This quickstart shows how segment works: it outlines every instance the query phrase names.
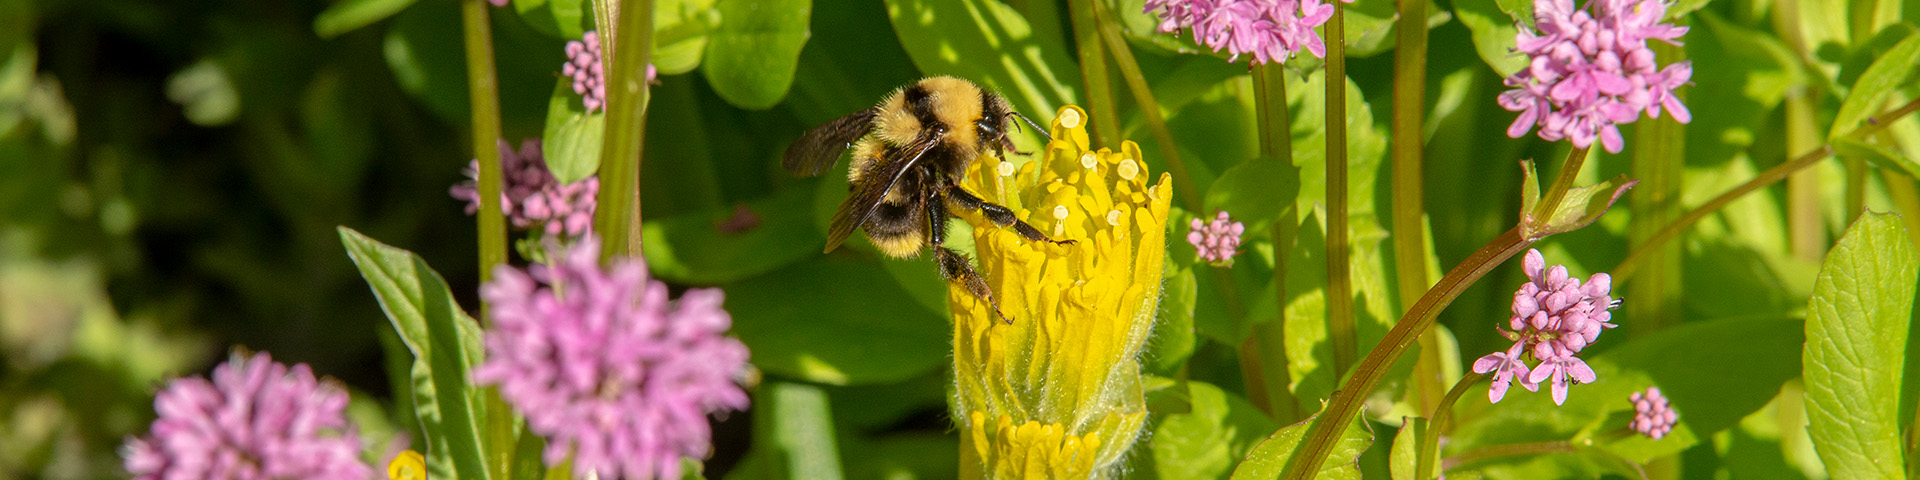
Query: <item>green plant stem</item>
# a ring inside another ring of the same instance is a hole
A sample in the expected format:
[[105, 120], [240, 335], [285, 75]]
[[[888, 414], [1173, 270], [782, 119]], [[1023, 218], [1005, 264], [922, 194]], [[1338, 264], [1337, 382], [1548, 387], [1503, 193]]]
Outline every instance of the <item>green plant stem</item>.
[[[1796, 258], [1817, 263], [1826, 253], [1826, 228], [1822, 221], [1822, 198], [1819, 175], [1814, 171], [1802, 171], [1787, 177], [1787, 220], [1791, 252]], [[1789, 94], [1784, 101], [1785, 119], [1785, 147], [1789, 155], [1817, 150], [1820, 144], [1813, 103], [1808, 89], [1800, 88]]]
[[1336, 376], [1344, 374], [1353, 364], [1358, 349], [1351, 284], [1348, 203], [1346, 87], [1343, 31], [1344, 3], [1330, 2], [1334, 8], [1332, 16], [1323, 26], [1326, 46], [1325, 82], [1326, 122], [1325, 182], [1327, 218], [1326, 255], [1328, 280], [1327, 307], [1328, 334], [1333, 356], [1332, 366]]
[[[1888, 194], [1897, 209], [1902, 213], [1902, 217], [1907, 227], [1910, 238], [1916, 246], [1920, 248], [1920, 186], [1917, 186], [1914, 179], [1903, 174], [1890, 172], [1881, 175], [1887, 186]], [[1920, 439], [1920, 424], [1916, 424], [1915, 437]], [[1920, 422], [1920, 417], [1915, 420]], [[1917, 460], [1914, 464], [1920, 464]]]
[[1483, 460], [1508, 456], [1565, 453], [1574, 453], [1579, 450], [1572, 442], [1564, 440], [1554, 441], [1489, 446], [1476, 449], [1445, 459], [1442, 463], [1443, 469], [1449, 469]]
[[[1292, 423], [1305, 416], [1292, 392], [1285, 333], [1287, 296], [1287, 258], [1292, 250], [1298, 227], [1298, 216], [1294, 206], [1286, 206], [1270, 228], [1274, 251], [1273, 275], [1276, 297], [1276, 318], [1256, 324], [1252, 328], [1253, 356], [1260, 365], [1268, 412], [1278, 423]], [[1261, 154], [1288, 166], [1292, 166], [1290, 124], [1285, 82], [1286, 71], [1283, 64], [1267, 63], [1253, 66], [1253, 75]]]
[[1357, 414], [1363, 402], [1398, 357], [1429, 327], [1440, 312], [1471, 285], [1494, 268], [1533, 244], [1535, 240], [1524, 237], [1517, 226], [1502, 233], [1450, 270], [1409, 309], [1379, 343], [1372, 349], [1338, 390], [1323, 412], [1313, 423], [1294, 455], [1283, 478], [1294, 480], [1306, 480], [1316, 477], [1320, 460], [1326, 458], [1340, 435]]
[[1117, 145], [1121, 137], [1116, 105], [1113, 95], [1106, 54], [1100, 38], [1100, 32], [1095, 15], [1093, 1], [1069, 2], [1070, 14], [1086, 93], [1085, 98], [1088, 113], [1093, 117], [1088, 129], [1094, 145]]
[[1531, 216], [1541, 222], [1546, 222], [1564, 198], [1567, 192], [1576, 181], [1584, 162], [1591, 152], [1590, 148], [1574, 147], [1569, 153], [1556, 177], [1554, 182], [1537, 205]]
[[1864, 160], [1850, 156], [1842, 155], [1846, 176], [1845, 217], [1844, 225], [1852, 225], [1865, 210], [1865, 201], [1867, 186], [1867, 166]]
[[1173, 137], [1167, 127], [1157, 102], [1129, 48], [1118, 29], [1118, 24], [1105, 9], [1101, 1], [1088, 0], [1099, 32], [1145, 118], [1176, 185], [1177, 196], [1188, 211], [1198, 213], [1203, 206], [1198, 191], [1178, 153]]
[[[1676, 237], [1691, 225], [1742, 196], [1785, 179], [1794, 172], [1813, 164], [1834, 153], [1834, 149], [1829, 143], [1812, 151], [1762, 172], [1749, 181], [1722, 194], [1683, 215], [1644, 243], [1635, 247], [1629, 255], [1611, 271], [1612, 280], [1617, 284], [1631, 278], [1639, 266], [1646, 261], [1649, 251]], [[1847, 136], [1854, 138], [1866, 138], [1886, 128], [1896, 121], [1920, 109], [1920, 99], [1916, 99], [1897, 108], [1868, 118], [1866, 122]]]
[[[1631, 168], [1633, 177], [1640, 181], [1629, 200], [1633, 213], [1628, 226], [1630, 243], [1636, 245], [1643, 243], [1680, 213], [1685, 146], [1685, 126], [1669, 118], [1637, 121]], [[1634, 299], [1626, 305], [1631, 319], [1648, 328], [1635, 328], [1628, 334], [1638, 337], [1656, 332], [1680, 316], [1681, 280], [1680, 257], [1677, 247], [1669, 246], [1652, 251], [1649, 275], [1641, 281], [1626, 285], [1626, 297]], [[1658, 55], [1671, 63], [1683, 59], [1684, 49], [1661, 42], [1650, 45]]]
[[[1392, 118], [1392, 217], [1397, 279], [1402, 305], [1412, 305], [1428, 287], [1425, 243], [1423, 181], [1424, 120], [1427, 42], [1427, 0], [1398, 0], [1394, 66]], [[1436, 404], [1444, 383], [1437, 335], [1429, 331], [1420, 336], [1421, 353], [1414, 368], [1412, 395], [1417, 408], [1430, 411]]]
[[1424, 211], [1423, 200], [1424, 97], [1427, 45], [1426, 0], [1398, 0], [1397, 43], [1394, 52], [1393, 100], [1391, 125], [1392, 137], [1392, 189], [1394, 240], [1399, 290], [1404, 304], [1410, 306], [1427, 287], [1423, 226]]
[[[473, 151], [479, 168], [478, 187], [481, 207], [478, 213], [480, 276], [482, 283], [490, 281], [494, 266], [504, 264], [506, 257], [506, 230], [501, 202], [502, 172], [499, 145], [502, 140], [498, 87], [488, 3], [484, 0], [461, 0], [465, 57], [468, 70]], [[481, 450], [485, 456], [488, 473], [494, 478], [507, 479], [515, 460], [515, 418], [497, 390], [488, 387], [483, 402], [486, 406], [484, 443]], [[482, 303], [480, 319], [487, 322], [489, 306]]]
[[[484, 0], [462, 0], [462, 18], [470, 100], [473, 154], [479, 165], [478, 186], [481, 207], [478, 212], [479, 273], [483, 283], [491, 279], [493, 267], [506, 261], [506, 229], [501, 202], [502, 168], [498, 144], [501, 140], [501, 124], [496, 71], [488, 6]], [[485, 321], [486, 306], [482, 305], [481, 319]]]
[[616, 15], [617, 26], [611, 47], [611, 62], [603, 66], [607, 74], [606, 128], [599, 173], [601, 185], [595, 217], [595, 230], [603, 239], [603, 257], [623, 256], [634, 257], [641, 255], [640, 164], [643, 152], [648, 92], [645, 70], [651, 58], [654, 8], [652, 0], [638, 0], [630, 3], [624, 2]]
[[1470, 372], [1462, 377], [1437, 403], [1429, 416], [1430, 422], [1417, 447], [1416, 478], [1424, 480], [1426, 472], [1431, 471], [1438, 454], [1438, 440], [1440, 433], [1447, 430], [1451, 421], [1452, 408], [1460, 397], [1472, 386], [1486, 378], [1487, 374]]

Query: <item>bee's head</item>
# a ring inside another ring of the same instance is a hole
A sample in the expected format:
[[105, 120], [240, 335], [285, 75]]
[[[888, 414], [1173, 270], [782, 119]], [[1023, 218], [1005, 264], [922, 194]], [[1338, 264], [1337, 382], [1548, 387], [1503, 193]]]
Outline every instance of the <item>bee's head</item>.
[[1010, 129], [1022, 128], [1020, 121], [1032, 126], [1042, 137], [1050, 137], [1044, 129], [1012, 109], [1008, 101], [998, 94], [988, 93], [983, 96], [982, 116], [975, 122], [981, 144], [994, 146], [1009, 145], [1007, 139]]

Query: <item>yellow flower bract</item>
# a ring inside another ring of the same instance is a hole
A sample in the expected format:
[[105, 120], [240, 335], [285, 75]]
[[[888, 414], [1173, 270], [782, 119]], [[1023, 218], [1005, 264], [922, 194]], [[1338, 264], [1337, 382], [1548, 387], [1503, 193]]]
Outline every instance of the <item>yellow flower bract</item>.
[[1056, 239], [1071, 239], [1078, 244], [1059, 246], [1028, 241], [1009, 229], [996, 228], [971, 211], [960, 214], [973, 225], [980, 270], [1012, 324], [1000, 322], [988, 305], [958, 286], [950, 287], [956, 379], [955, 418], [963, 420], [962, 471], [993, 478], [1081, 478], [1109, 476], [1138, 436], [1146, 416], [1138, 359], [1154, 321], [1160, 294], [1171, 186], [1168, 175], [1149, 176], [1138, 145], [1125, 141], [1118, 152], [1090, 147], [1085, 122], [1088, 117], [1078, 106], [1063, 106], [1052, 123], [1052, 140], [1035, 160], [1019, 167], [990, 155], [976, 160], [962, 186], [1017, 212], [1019, 217]]
[[423, 480], [427, 479], [425, 460], [422, 454], [416, 451], [410, 449], [400, 452], [387, 466], [389, 480]]

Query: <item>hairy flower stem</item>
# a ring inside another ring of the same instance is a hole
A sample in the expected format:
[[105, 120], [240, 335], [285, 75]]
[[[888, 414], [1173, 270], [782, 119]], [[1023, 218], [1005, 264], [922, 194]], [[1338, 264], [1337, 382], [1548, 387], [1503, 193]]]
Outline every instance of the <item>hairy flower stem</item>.
[[1487, 374], [1468, 372], [1439, 400], [1429, 416], [1430, 421], [1417, 447], [1416, 478], [1425, 480], [1425, 472], [1431, 471], [1438, 454], [1438, 440], [1440, 433], [1445, 431], [1450, 427], [1452, 408], [1459, 398], [1471, 387], [1487, 377]]
[[1509, 258], [1524, 251], [1537, 240], [1524, 237], [1517, 226], [1502, 233], [1450, 270], [1409, 309], [1377, 345], [1372, 349], [1340, 387], [1310, 428], [1283, 477], [1292, 480], [1306, 480], [1316, 477], [1320, 460], [1326, 458], [1340, 435], [1357, 414], [1364, 401], [1394, 362], [1426, 330], [1441, 311], [1477, 280]]
[[[503, 171], [498, 144], [501, 139], [501, 118], [494, 50], [491, 38], [490, 7], [486, 0], [461, 0], [461, 7], [470, 100], [473, 151], [479, 165], [477, 182], [481, 207], [477, 213], [481, 282], [490, 281], [495, 266], [506, 261], [506, 232], [501, 200]], [[486, 392], [484, 402], [492, 414], [486, 415], [483, 450], [489, 473], [496, 478], [506, 478], [514, 462], [515, 420], [497, 390], [489, 388]], [[489, 305], [482, 303], [480, 318], [488, 318]]]
[[1336, 376], [1344, 374], [1353, 364], [1357, 349], [1357, 337], [1352, 298], [1348, 225], [1348, 200], [1346, 88], [1343, 22], [1344, 2], [1330, 2], [1334, 9], [1332, 16], [1324, 26], [1326, 53], [1325, 75], [1326, 149], [1325, 156], [1327, 228], [1327, 318], [1333, 357], [1332, 366]]
[[[1394, 50], [1394, 66], [1392, 118], [1392, 217], [1396, 272], [1402, 305], [1411, 305], [1427, 287], [1423, 192], [1424, 98], [1427, 45], [1428, 38], [1426, 0], [1398, 0], [1397, 45]], [[1440, 351], [1437, 336], [1429, 331], [1421, 336], [1422, 353], [1415, 366], [1412, 394], [1416, 407], [1428, 410], [1434, 408], [1443, 385]]]
[[1570, 440], [1553, 441], [1489, 446], [1469, 451], [1456, 456], [1445, 459], [1442, 463], [1443, 469], [1449, 469], [1479, 461], [1495, 458], [1520, 455], [1532, 455], [1562, 453], [1574, 453], [1579, 450]]
[[619, 256], [634, 257], [641, 255], [640, 165], [643, 151], [648, 93], [646, 66], [650, 63], [653, 27], [653, 0], [629, 0], [623, 2], [616, 15], [616, 29], [607, 47], [611, 61], [603, 67], [607, 73], [606, 127], [599, 173], [601, 183], [594, 229], [604, 240], [603, 259]]
[[1173, 178], [1182, 207], [1197, 214], [1203, 206], [1197, 189], [1177, 151], [1174, 141], [1157, 103], [1135, 58], [1118, 29], [1119, 22], [1113, 19], [1101, 1], [1087, 0], [1100, 34], [1120, 71], [1144, 117]]
[[[478, 212], [479, 273], [482, 282], [490, 280], [494, 266], [506, 260], [506, 230], [501, 202], [502, 172], [500, 153], [497, 145], [501, 136], [500, 106], [488, 3], [484, 0], [463, 0], [461, 5], [470, 102], [473, 154], [479, 165], [477, 182], [481, 207]], [[485, 319], [485, 308], [483, 304], [481, 317]]]
[[1100, 38], [1101, 33], [1093, 10], [1095, 2], [1069, 2], [1070, 13], [1086, 95], [1087, 109], [1092, 118], [1088, 129], [1094, 145], [1118, 144], [1120, 140], [1120, 129], [1106, 54]]
[[[1287, 257], [1293, 246], [1298, 226], [1298, 214], [1290, 203], [1274, 221], [1270, 231], [1275, 252], [1273, 270], [1278, 317], [1252, 326], [1251, 351], [1242, 348], [1242, 362], [1251, 361], [1257, 364], [1265, 402], [1261, 404], [1277, 422], [1291, 423], [1305, 416], [1289, 388], [1291, 381], [1288, 365], [1285, 331], [1287, 296]], [[1285, 84], [1285, 66], [1276, 62], [1254, 65], [1253, 72], [1261, 154], [1279, 161], [1283, 165], [1292, 166], [1290, 122]]]
[[[1756, 190], [1774, 184], [1832, 154], [1836, 151], [1830, 143], [1805, 154], [1764, 171], [1751, 180], [1724, 193], [1685, 214], [1645, 242], [1635, 247], [1629, 255], [1610, 272], [1615, 283], [1625, 282], [1647, 258], [1651, 250], [1674, 238], [1694, 223], [1741, 197]], [[1865, 138], [1883, 130], [1899, 119], [1920, 110], [1920, 99], [1916, 99], [1897, 108], [1868, 118], [1864, 124], [1846, 136], [1852, 138]]]

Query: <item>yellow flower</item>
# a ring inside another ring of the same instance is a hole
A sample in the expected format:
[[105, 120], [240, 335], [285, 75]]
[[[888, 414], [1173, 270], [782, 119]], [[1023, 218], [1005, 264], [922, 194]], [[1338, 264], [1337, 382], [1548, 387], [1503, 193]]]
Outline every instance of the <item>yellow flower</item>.
[[[1089, 147], [1083, 109], [1066, 105], [1051, 124], [1053, 140], [1035, 160], [1019, 167], [991, 155], [977, 159], [962, 186], [1009, 208], [1053, 238], [1076, 240], [1076, 245], [1060, 247], [1030, 242], [1007, 228], [975, 228], [974, 237], [981, 272], [1012, 324], [1001, 322], [987, 305], [960, 286], [950, 288], [949, 300], [954, 317], [955, 418], [962, 421], [962, 467], [964, 476], [1003, 478], [1084, 478], [1109, 476], [1139, 435], [1146, 416], [1138, 358], [1153, 324], [1160, 293], [1171, 185], [1166, 173], [1151, 183], [1138, 145], [1125, 141], [1117, 152]], [[992, 225], [969, 211], [960, 214], [973, 225]]]
[[426, 468], [423, 455], [416, 451], [409, 449], [398, 454], [389, 464], [387, 468], [389, 480], [427, 480]]

